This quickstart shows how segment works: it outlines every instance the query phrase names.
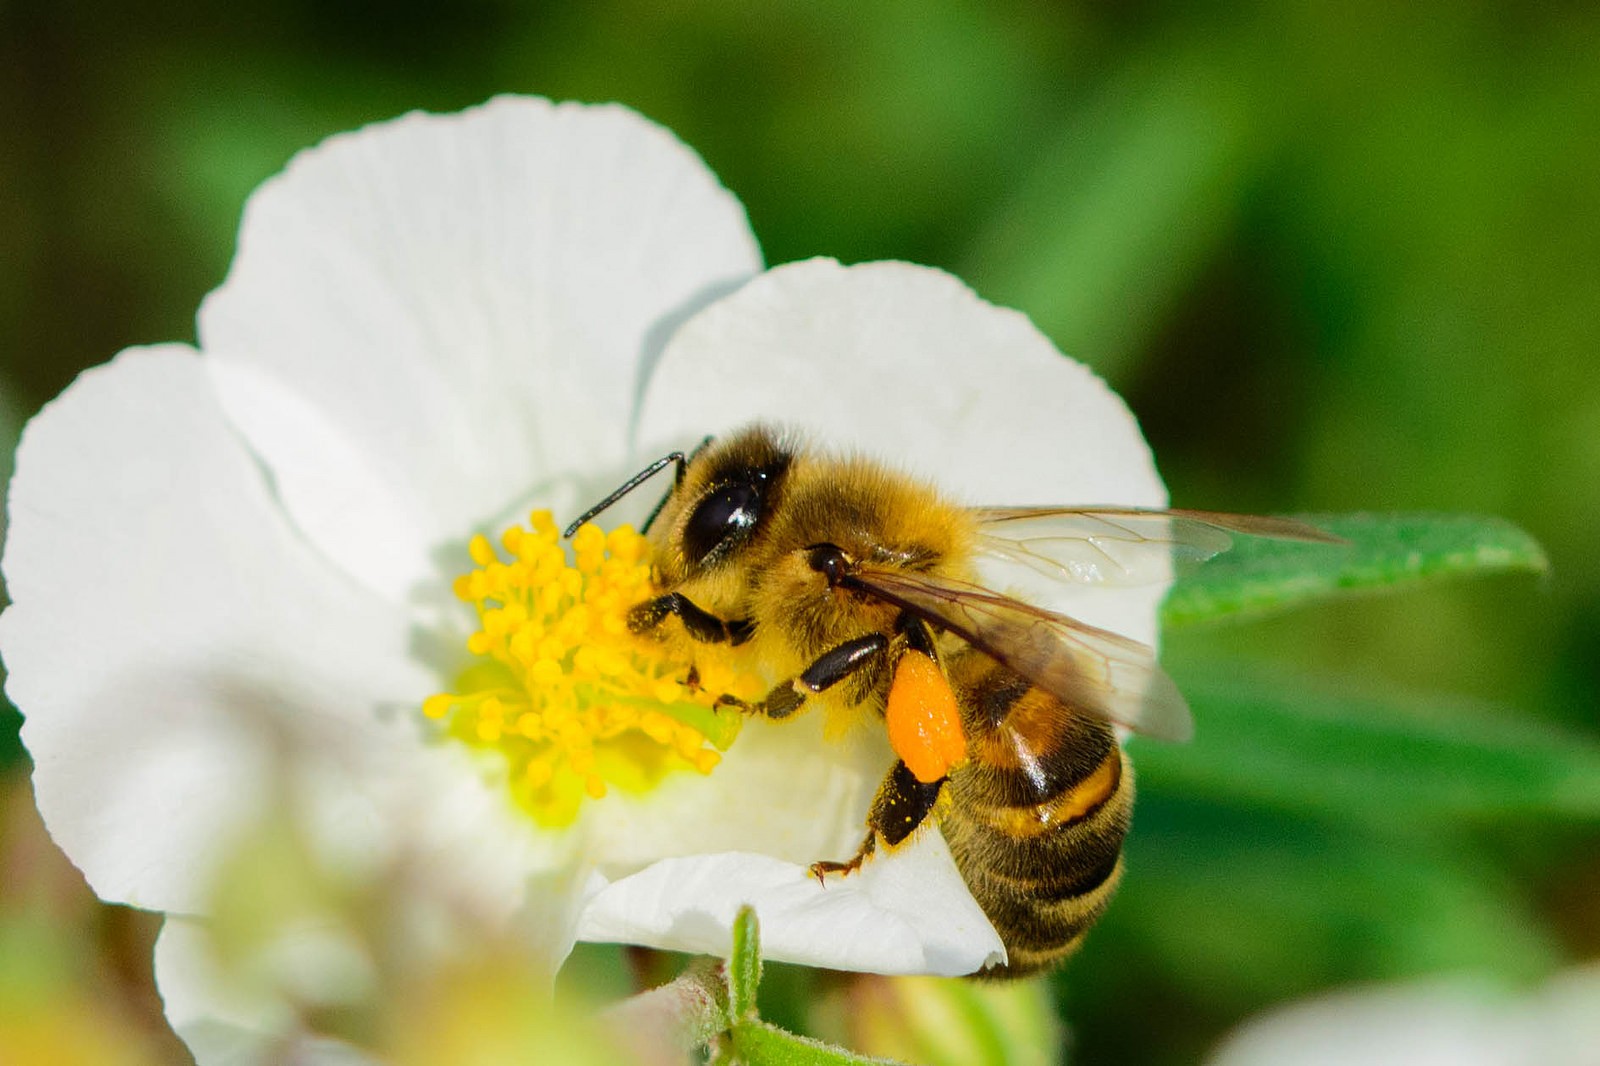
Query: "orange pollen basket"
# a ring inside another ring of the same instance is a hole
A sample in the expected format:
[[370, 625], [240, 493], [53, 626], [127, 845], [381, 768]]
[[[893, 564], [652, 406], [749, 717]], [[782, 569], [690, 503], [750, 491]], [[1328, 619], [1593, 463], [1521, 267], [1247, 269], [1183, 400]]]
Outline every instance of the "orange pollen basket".
[[946, 678], [936, 663], [923, 653], [908, 650], [898, 661], [886, 708], [886, 723], [891, 746], [915, 777], [924, 784], [938, 781], [967, 757], [966, 738], [962, 729], [958, 704]]

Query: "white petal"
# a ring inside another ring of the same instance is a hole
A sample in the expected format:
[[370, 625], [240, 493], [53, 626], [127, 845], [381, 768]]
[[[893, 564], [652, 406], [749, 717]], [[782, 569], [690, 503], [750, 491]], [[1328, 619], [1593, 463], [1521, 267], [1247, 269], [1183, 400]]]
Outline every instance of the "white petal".
[[[348, 1045], [307, 1030], [293, 1004], [336, 1010], [347, 1004], [362, 1005], [387, 985], [375, 983], [374, 960], [354, 932], [361, 919], [332, 912], [280, 931], [274, 939], [224, 966], [215, 958], [203, 920], [168, 916], [156, 945], [155, 974], [168, 1020], [201, 1063], [352, 1063], [373, 1061]], [[574, 866], [527, 880], [511, 898], [524, 908], [510, 927], [466, 921], [450, 899], [431, 896], [426, 888], [391, 877], [365, 882], [366, 901], [386, 915], [375, 954], [391, 968], [390, 981], [399, 973], [419, 982], [449, 974], [461, 958], [473, 959], [490, 950], [511, 949], [532, 968], [548, 961], [550, 980], [572, 945], [579, 910], [587, 897]], [[403, 874], [415, 874], [414, 864], [396, 868]], [[588, 894], [598, 890], [602, 881], [588, 885]]]
[[1267, 1012], [1236, 1029], [1207, 1060], [1212, 1066], [1335, 1066], [1353, 1062], [1374, 1066], [1524, 1066], [1535, 1063], [1600, 1066], [1600, 968], [1591, 965], [1563, 973], [1542, 989], [1515, 998], [1490, 982], [1463, 976], [1342, 990]]
[[591, 807], [585, 825], [590, 859], [610, 878], [629, 874], [660, 858], [720, 852], [757, 852], [803, 866], [819, 859], [848, 859], [864, 835], [869, 801], [893, 761], [883, 728], [859, 728], [841, 737], [824, 739], [824, 714], [817, 713], [782, 722], [747, 720], [737, 741], [710, 775], [675, 773], [645, 796], [634, 797], [616, 792]]
[[221, 969], [211, 955], [207, 932], [198, 922], [168, 917], [157, 940], [154, 955], [155, 977], [169, 1023], [196, 1059], [197, 1066], [250, 1066], [287, 1062], [299, 1066], [354, 1066], [378, 1061], [345, 1043], [299, 1031], [289, 1002], [263, 989], [246, 987], [237, 974]]
[[306, 534], [352, 575], [398, 599], [429, 571], [427, 553], [532, 496], [565, 509], [577, 502], [573, 489], [557, 499], [557, 478], [619, 465], [640, 373], [676, 320], [759, 269], [759, 255], [741, 207], [693, 153], [663, 129], [618, 106], [583, 107], [509, 96], [453, 117], [417, 114], [334, 138], [301, 156], [251, 197], [230, 277], [202, 306], [199, 329], [228, 411], [273, 472], [281, 498]]
[[294, 778], [295, 814], [303, 816], [318, 858], [347, 876], [379, 881], [396, 897], [391, 905], [431, 954], [446, 954], [491, 933], [503, 943], [514, 937], [524, 958], [554, 975], [576, 941], [577, 914], [584, 901], [588, 867], [580, 834], [541, 831], [512, 803], [501, 760], [480, 757], [455, 743], [420, 744], [404, 729], [395, 737], [370, 735], [364, 745], [298, 752]]
[[[647, 386], [638, 432], [642, 452], [656, 454], [759, 419], [799, 428], [820, 445], [861, 451], [928, 480], [962, 503], [1000, 505], [1108, 503], [1160, 507], [1168, 500], [1147, 445], [1125, 404], [1084, 366], [1065, 357], [1020, 313], [989, 305], [948, 273], [895, 261], [846, 266], [822, 258], [775, 268], [692, 318], [674, 335]], [[1152, 643], [1155, 636], [1155, 611], [1164, 587], [1059, 595], [1020, 574], [1007, 573], [1004, 587], [1026, 587], [1034, 600]]]
[[196, 354], [172, 347], [132, 351], [82, 377], [28, 425], [18, 456], [3, 571], [14, 603], [0, 620], [9, 696], [27, 717], [21, 733], [34, 759], [37, 800], [52, 834], [103, 898], [163, 910], [195, 910], [216, 847], [260, 800], [274, 756], [292, 729], [302, 743], [382, 744], [381, 706], [415, 706], [432, 677], [408, 660], [411, 636], [401, 613], [353, 585], [304, 544], [275, 511], [258, 467], [224, 420]]
[[[912, 846], [874, 856], [859, 876], [830, 880], [825, 895], [805, 871], [814, 860], [848, 860], [865, 836], [867, 807], [893, 760], [883, 729], [868, 724], [837, 737], [827, 735], [825, 715], [817, 713], [781, 723], [751, 720], [712, 775], [676, 774], [644, 798], [613, 794], [591, 808], [585, 822], [588, 857], [615, 881], [586, 909], [579, 932], [581, 939], [639, 942], [671, 949], [726, 954], [731, 919], [741, 901], [753, 903], [761, 914], [765, 947], [770, 957], [842, 969], [914, 973], [969, 973], [1001, 951], [998, 937], [969, 894], [936, 829]], [[707, 896], [706, 885], [717, 885], [721, 896]]]
[[894, 853], [869, 860], [857, 873], [819, 883], [804, 867], [762, 855], [735, 853], [665, 860], [605, 888], [590, 902], [579, 928], [580, 939], [639, 943], [666, 949], [726, 956], [730, 948], [732, 922], [743, 903], [755, 905], [759, 922], [763, 958], [814, 966], [876, 973], [968, 974], [1004, 957], [997, 935], [964, 887], [941, 834], [930, 829]]
[[[473, 959], [492, 949], [509, 951], [552, 982], [576, 938], [578, 916], [588, 897], [602, 886], [579, 863], [548, 861], [558, 849], [572, 850], [580, 844], [572, 836], [551, 840], [542, 864], [528, 862], [528, 823], [511, 824], [512, 813], [504, 802], [486, 802], [480, 775], [455, 775], [456, 789], [439, 789], [437, 776], [419, 763], [414, 778], [375, 775], [365, 766], [363, 791], [385, 791], [400, 782], [411, 785], [411, 802], [391, 803], [393, 811], [410, 810], [412, 819], [397, 819], [412, 836], [379, 867], [324, 869], [342, 891], [322, 899], [327, 913], [309, 914], [225, 967], [214, 960], [203, 920], [169, 916], [156, 946], [156, 974], [169, 1021], [201, 1062], [274, 1062], [339, 1063], [369, 1061], [345, 1044], [308, 1032], [293, 1003], [337, 1010], [347, 1004], [363, 1004], [400, 974], [417, 981], [450, 973], [462, 958]], [[329, 782], [301, 782], [296, 808], [318, 807], [317, 815], [351, 805], [347, 794], [332, 809], [325, 802]], [[364, 924], [361, 913], [374, 910], [386, 916], [380, 927]], [[397, 824], [370, 827], [380, 838], [392, 838]], [[380, 937], [371, 948], [359, 938], [360, 931]], [[378, 964], [389, 966], [388, 982], [379, 983]], [[492, 799], [503, 800], [503, 786]]]

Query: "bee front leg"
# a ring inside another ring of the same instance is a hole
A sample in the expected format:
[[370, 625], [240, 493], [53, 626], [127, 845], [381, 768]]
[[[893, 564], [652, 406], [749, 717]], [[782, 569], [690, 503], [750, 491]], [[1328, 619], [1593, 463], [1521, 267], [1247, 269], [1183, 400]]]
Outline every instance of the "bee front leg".
[[863, 862], [874, 853], [878, 838], [891, 849], [903, 844], [926, 819], [935, 807], [947, 778], [942, 777], [932, 782], [921, 782], [902, 761], [897, 761], [878, 789], [868, 815], [868, 835], [854, 857], [844, 863], [824, 861], [813, 863], [810, 867], [811, 874], [823, 882], [828, 874], [846, 875], [860, 868]]
[[773, 719], [787, 718], [800, 710], [808, 696], [822, 692], [855, 673], [886, 652], [890, 643], [889, 638], [879, 633], [872, 633], [843, 643], [821, 655], [799, 675], [775, 686], [764, 699], [756, 703], [747, 703], [729, 695], [719, 696], [718, 705], [736, 707], [748, 714], [757, 714]]
[[699, 607], [682, 594], [674, 592], [657, 597], [632, 608], [628, 615], [628, 626], [633, 633], [645, 633], [661, 625], [669, 616], [676, 615], [682, 621], [685, 631], [694, 639], [703, 643], [727, 642], [736, 646], [746, 642], [754, 632], [749, 620], [724, 621]]

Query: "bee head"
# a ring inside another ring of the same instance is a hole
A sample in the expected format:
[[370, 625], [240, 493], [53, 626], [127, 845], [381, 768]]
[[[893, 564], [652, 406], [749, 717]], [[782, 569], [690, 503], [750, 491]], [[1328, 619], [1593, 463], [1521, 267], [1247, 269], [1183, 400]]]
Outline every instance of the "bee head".
[[707, 443], [690, 458], [683, 477], [668, 495], [656, 519], [660, 523], [653, 536], [682, 566], [686, 576], [712, 569], [736, 556], [757, 534], [792, 458], [792, 452], [780, 444], [771, 432], [762, 427], [752, 427], [722, 441]]
[[666, 467], [676, 463], [674, 485], [643, 525], [658, 547], [658, 561], [678, 579], [711, 570], [734, 555], [755, 536], [794, 453], [769, 430], [756, 425], [719, 442], [709, 437], [692, 453], [673, 452], [652, 463], [574, 521], [563, 532], [569, 538], [581, 526]]

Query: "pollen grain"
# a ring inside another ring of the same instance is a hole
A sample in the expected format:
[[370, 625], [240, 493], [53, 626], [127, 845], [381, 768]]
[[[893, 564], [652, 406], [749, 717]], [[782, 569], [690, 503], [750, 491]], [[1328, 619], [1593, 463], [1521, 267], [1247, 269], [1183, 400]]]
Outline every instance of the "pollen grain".
[[643, 793], [674, 769], [710, 773], [739, 731], [739, 714], [712, 706], [718, 693], [761, 692], [761, 682], [696, 649], [692, 666], [683, 646], [633, 635], [625, 624], [628, 609], [651, 595], [648, 543], [626, 525], [608, 532], [588, 523], [573, 535], [570, 558], [549, 511], [534, 511], [528, 527], [514, 526], [503, 532], [498, 549], [486, 536], [476, 535], [467, 546], [473, 567], [454, 581], [455, 595], [475, 609], [479, 626], [466, 642], [472, 657], [452, 691], [431, 695], [421, 703], [425, 717], [443, 722], [446, 734], [470, 746], [503, 755], [514, 799], [543, 826], [570, 825], [585, 799], [601, 799], [613, 788]]

